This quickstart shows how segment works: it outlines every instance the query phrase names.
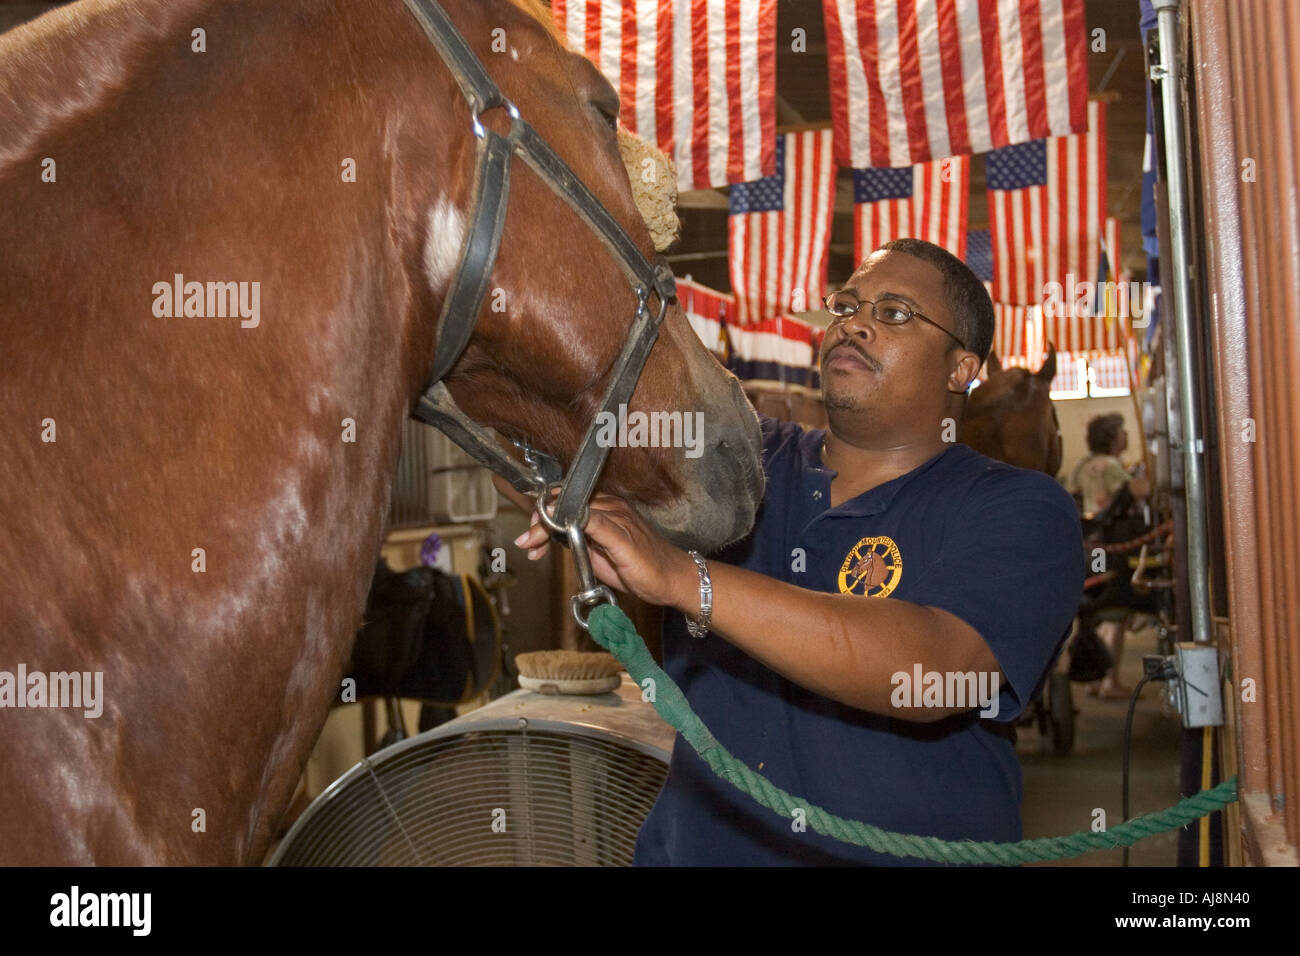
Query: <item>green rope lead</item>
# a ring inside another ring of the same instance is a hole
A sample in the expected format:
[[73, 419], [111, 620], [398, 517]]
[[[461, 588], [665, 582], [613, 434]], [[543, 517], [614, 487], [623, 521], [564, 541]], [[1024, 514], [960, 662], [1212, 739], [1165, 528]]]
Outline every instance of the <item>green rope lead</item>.
[[1181, 827], [1238, 799], [1235, 776], [1213, 788], [1184, 799], [1172, 807], [1142, 816], [1103, 832], [1085, 831], [1066, 836], [1034, 839], [1010, 843], [957, 841], [886, 831], [871, 825], [835, 816], [779, 788], [727, 752], [695, 714], [678, 686], [654, 661], [631, 621], [616, 605], [602, 604], [593, 609], [587, 621], [592, 637], [618, 659], [637, 683], [644, 688], [647, 677], [654, 682], [653, 705], [661, 717], [677, 730], [717, 774], [763, 805], [790, 820], [795, 810], [803, 810], [807, 823], [818, 833], [895, 856], [910, 856], [938, 862], [1004, 865], [1066, 858], [1097, 850], [1129, 846], [1148, 836]]

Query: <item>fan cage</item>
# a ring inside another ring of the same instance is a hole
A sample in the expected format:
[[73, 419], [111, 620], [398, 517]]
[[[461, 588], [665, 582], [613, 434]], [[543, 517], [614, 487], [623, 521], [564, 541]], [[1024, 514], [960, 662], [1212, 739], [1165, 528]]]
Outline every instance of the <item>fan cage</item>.
[[666, 779], [668, 753], [661, 748], [599, 728], [564, 722], [515, 717], [456, 726], [457, 722], [401, 742], [357, 764], [322, 793], [295, 824], [269, 863], [274, 866], [630, 866], [637, 833]]

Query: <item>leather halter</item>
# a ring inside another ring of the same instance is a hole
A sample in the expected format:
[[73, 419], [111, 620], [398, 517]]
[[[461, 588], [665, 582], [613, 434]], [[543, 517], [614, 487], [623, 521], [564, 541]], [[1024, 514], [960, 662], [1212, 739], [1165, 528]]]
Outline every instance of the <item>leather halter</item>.
[[[439, 317], [433, 372], [413, 414], [418, 419], [437, 428], [478, 461], [507, 479], [518, 491], [538, 497], [540, 516], [553, 531], [583, 545], [581, 529], [586, 524], [587, 504], [610, 449], [597, 441], [599, 416], [591, 422], [567, 476], [561, 482], [559, 462], [523, 444], [526, 468], [505, 452], [489, 433], [458, 408], [442, 380], [451, 371], [473, 334], [499, 247], [508, 201], [511, 158], [516, 154], [558, 194], [600, 238], [621, 268], [638, 300], [631, 332], [613, 368], [601, 410], [616, 414], [619, 405], [628, 402], [655, 342], [668, 305], [676, 300], [675, 280], [666, 264], [651, 265], [622, 227], [502, 93], [439, 3], [434, 0], [403, 0], [455, 78], [470, 109], [477, 160], [470, 225], [461, 250], [459, 264]], [[510, 117], [510, 131], [505, 137], [481, 125], [480, 114], [499, 107]], [[562, 490], [549, 516], [543, 503], [556, 484]], [[583, 583], [587, 595], [598, 590], [588, 568]], [[649, 310], [647, 300], [652, 293], [659, 299], [656, 313]]]

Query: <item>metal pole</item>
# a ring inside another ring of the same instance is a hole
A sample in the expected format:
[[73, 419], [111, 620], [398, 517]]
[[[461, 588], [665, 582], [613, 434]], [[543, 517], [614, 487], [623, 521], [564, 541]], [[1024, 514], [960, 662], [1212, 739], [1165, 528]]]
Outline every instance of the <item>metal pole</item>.
[[1187, 558], [1193, 639], [1196, 643], [1210, 643], [1213, 637], [1208, 592], [1208, 546], [1205, 503], [1204, 450], [1193, 359], [1190, 279], [1188, 271], [1188, 193], [1184, 166], [1185, 148], [1183, 118], [1179, 98], [1178, 38], [1177, 29], [1180, 0], [1152, 0], [1158, 19], [1160, 62], [1152, 68], [1152, 78], [1160, 83], [1163, 109], [1169, 206], [1172, 284], [1178, 372], [1187, 517]]

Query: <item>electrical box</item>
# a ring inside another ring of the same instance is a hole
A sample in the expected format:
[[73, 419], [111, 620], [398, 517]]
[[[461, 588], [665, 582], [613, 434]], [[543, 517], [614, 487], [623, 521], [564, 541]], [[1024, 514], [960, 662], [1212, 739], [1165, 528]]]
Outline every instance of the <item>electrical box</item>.
[[1168, 683], [1171, 701], [1181, 714], [1184, 728], [1194, 728], [1224, 725], [1224, 715], [1217, 647], [1210, 645], [1186, 642], [1175, 644], [1174, 662], [1179, 675]]

